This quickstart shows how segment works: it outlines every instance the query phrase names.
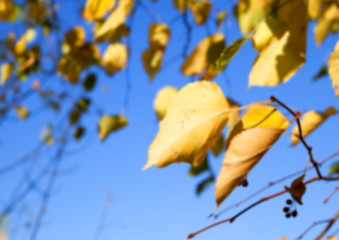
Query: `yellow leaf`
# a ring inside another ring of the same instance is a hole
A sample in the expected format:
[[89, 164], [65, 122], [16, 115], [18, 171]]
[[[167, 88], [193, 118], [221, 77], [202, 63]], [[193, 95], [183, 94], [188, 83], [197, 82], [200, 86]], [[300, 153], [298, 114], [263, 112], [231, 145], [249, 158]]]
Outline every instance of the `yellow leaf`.
[[226, 11], [221, 11], [217, 13], [217, 20], [216, 24], [217, 22], [217, 26], [219, 29], [222, 25], [224, 21], [228, 14], [228, 12]]
[[83, 45], [85, 41], [85, 33], [84, 29], [80, 26], [76, 26], [71, 30], [66, 33], [64, 37], [64, 41], [70, 48], [79, 47]]
[[14, 66], [13, 63], [5, 63], [1, 65], [0, 73], [1, 75], [1, 85], [4, 85], [6, 83], [10, 76], [12, 72]]
[[239, 27], [242, 33], [245, 34], [249, 32], [255, 27], [256, 27], [261, 20], [266, 16], [266, 14], [270, 12], [272, 8], [272, 3], [275, 1], [269, 0], [240, 0], [234, 10], [234, 12], [238, 20]]
[[159, 120], [163, 119], [167, 111], [168, 107], [169, 104], [172, 98], [178, 91], [178, 89], [170, 86], [165, 86], [167, 87], [163, 87], [160, 91], [159, 90], [154, 100], [154, 108], [157, 115], [158, 120]]
[[234, 125], [239, 119], [241, 117], [240, 112], [240, 105], [231, 99], [230, 98], [226, 98], [227, 102], [230, 108], [229, 115], [229, 119], [227, 125], [230, 127]]
[[99, 48], [98, 50], [97, 46], [91, 43], [87, 43], [78, 48], [74, 48], [72, 51], [65, 55], [60, 58], [57, 68], [58, 73], [65, 78], [70, 82], [74, 84], [78, 82], [79, 76], [82, 70], [88, 68], [91, 64], [95, 64], [99, 61], [100, 57]]
[[21, 106], [17, 106], [16, 105], [15, 110], [17, 114], [20, 119], [20, 120], [24, 120], [29, 116], [29, 112], [25, 107]]
[[187, 8], [188, 7], [190, 3], [189, 2], [191, 1], [187, 0], [172, 0], [174, 7], [177, 9], [182, 13], [184, 13]]
[[154, 23], [150, 25], [149, 30], [149, 42], [152, 47], [157, 48], [162, 48], [166, 47], [170, 37], [170, 28], [165, 24]]
[[[336, 44], [334, 51], [331, 54], [329, 58], [329, 74], [332, 80], [332, 85], [335, 90], [338, 90], [339, 84], [339, 40]], [[335, 91], [335, 95], [338, 96], [339, 96], [339, 92], [337, 91]]]
[[297, 1], [290, 2], [278, 11], [278, 19], [270, 17], [259, 25], [253, 37], [253, 44], [257, 50], [261, 51], [257, 57], [252, 68], [249, 78], [249, 86], [274, 86], [279, 84], [283, 81], [285, 82], [289, 80], [303, 64], [305, 61], [306, 39], [307, 21], [307, 4], [302, 0], [295, 0]]
[[314, 29], [315, 38], [316, 42], [318, 45], [322, 44], [322, 43], [328, 34], [329, 32], [333, 31], [333, 27], [339, 20], [339, 8], [335, 2], [326, 5], [321, 13], [317, 23]]
[[[319, 113], [315, 111], [309, 111], [304, 114], [300, 122], [302, 130], [303, 137], [305, 138], [324, 122], [326, 120], [331, 116], [336, 114], [337, 112], [335, 108], [333, 107], [328, 107], [323, 113]], [[297, 137], [299, 134], [298, 127], [299, 126], [295, 125], [292, 131], [292, 135], [291, 139], [292, 145], [296, 145], [300, 141], [298, 137]]]
[[101, 141], [104, 141], [110, 133], [118, 130], [124, 127], [128, 124], [128, 120], [123, 116], [119, 115], [112, 116], [108, 115], [104, 115], [100, 120], [98, 125], [99, 137]]
[[95, 20], [103, 18], [115, 5], [116, 0], [87, 0], [83, 14], [83, 17], [88, 20]]
[[119, 0], [118, 5], [100, 28], [96, 29], [95, 33], [94, 33], [96, 42], [97, 41], [102, 41], [109, 40], [109, 39], [114, 32], [118, 30], [125, 22], [133, 6], [134, 2], [134, 0]]
[[201, 0], [201, 1], [193, 3], [191, 7], [195, 20], [198, 25], [204, 25], [207, 20], [210, 14], [211, 7], [211, 3], [209, 1], [205, 0]]
[[128, 56], [128, 52], [127, 48], [124, 44], [118, 43], [114, 44], [110, 44], [105, 51], [105, 52], [102, 59], [102, 64], [105, 68], [107, 74], [113, 74], [125, 68], [127, 62]]
[[150, 48], [144, 51], [142, 55], [142, 59], [145, 71], [146, 71], [149, 76], [151, 81], [153, 80], [155, 76], [159, 71], [161, 67], [162, 63], [162, 58], [164, 54], [164, 50], [150, 47]]
[[213, 35], [208, 37], [204, 39], [198, 44], [190, 55], [185, 60], [181, 68], [182, 73], [186, 76], [191, 76], [200, 74], [210, 66], [213, 66], [218, 58], [222, 50], [224, 49], [225, 45], [224, 39], [224, 35], [220, 33]]
[[337, 237], [333, 236], [329, 237], [322, 240], [339, 240]]
[[318, 18], [319, 15], [321, 10], [322, 4], [323, 0], [309, 0], [308, 5], [308, 14], [310, 18], [310, 19], [314, 19]]
[[268, 106], [252, 107], [247, 111], [241, 121], [234, 127], [227, 140], [226, 145], [226, 152], [222, 167], [217, 180], [215, 191], [217, 206], [219, 206], [226, 198], [241, 182], [248, 174], [252, 168], [256, 165], [263, 156], [279, 138], [282, 133], [289, 125], [288, 119], [273, 107]]
[[12, 0], [0, 0], [0, 20], [3, 21], [12, 21], [15, 16], [16, 10], [16, 8]]
[[157, 135], [149, 148], [148, 155], [148, 160], [143, 169], [146, 169], [155, 164], [158, 167], [164, 167], [177, 162], [186, 162], [196, 166], [200, 165], [204, 160], [207, 152], [219, 137], [228, 119], [228, 106], [225, 97], [217, 84], [212, 82], [201, 81], [188, 84], [180, 90], [177, 94], [173, 96], [169, 104], [165, 117], [159, 124], [160, 128]]

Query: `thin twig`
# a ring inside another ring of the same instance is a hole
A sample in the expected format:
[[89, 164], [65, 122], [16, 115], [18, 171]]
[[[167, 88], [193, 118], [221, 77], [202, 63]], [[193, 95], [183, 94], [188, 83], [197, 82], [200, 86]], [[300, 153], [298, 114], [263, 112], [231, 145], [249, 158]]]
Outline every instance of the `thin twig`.
[[[230, 223], [234, 222], [237, 218], [249, 210], [258, 205], [264, 202], [279, 196], [284, 194], [288, 192], [286, 190], [282, 190], [284, 191], [281, 191], [272, 195], [265, 197], [262, 198], [256, 202], [252, 204], [235, 215], [233, 217], [225, 219], [221, 221], [217, 222], [202, 229], [196, 232], [189, 234], [187, 238], [190, 239], [199, 234], [207, 230], [223, 223], [230, 222]], [[320, 180], [319, 177], [315, 177], [311, 179], [304, 182], [305, 185], [311, 183], [315, 181]]]
[[312, 147], [307, 144], [305, 140], [303, 135], [302, 130], [301, 124], [298, 116], [299, 116], [300, 113], [296, 113], [290, 108], [282, 102], [275, 97], [273, 96], [271, 96], [271, 100], [277, 103], [284, 108], [293, 115], [296, 119], [299, 134], [299, 138], [303, 145], [306, 149], [308, 153], [310, 160], [314, 167], [316, 171], [319, 178], [319, 179], [324, 180], [331, 181], [335, 181], [339, 180], [339, 177], [326, 177], [322, 175], [320, 170], [319, 168], [319, 164], [314, 158], [312, 150]]
[[188, 5], [188, 0], [185, 0], [184, 6], [183, 22], [186, 28], [186, 40], [184, 45], [183, 50], [182, 56], [185, 58], [187, 57], [188, 53], [189, 46], [191, 41], [191, 37], [192, 27], [189, 22], [188, 15], [187, 7]]
[[331, 220], [330, 219], [326, 219], [328, 220], [325, 220], [314, 222], [311, 224], [312, 225], [308, 227], [296, 240], [300, 240], [311, 230], [316, 226], [323, 223], [327, 223]]
[[337, 186], [333, 192], [324, 200], [324, 204], [326, 204], [330, 199], [331, 198], [332, 198], [334, 194], [338, 191], [339, 191], [339, 186]]
[[316, 240], [320, 240], [328, 231], [338, 219], [339, 217], [339, 211], [338, 211], [329, 222], [328, 224], [323, 230], [315, 239]]

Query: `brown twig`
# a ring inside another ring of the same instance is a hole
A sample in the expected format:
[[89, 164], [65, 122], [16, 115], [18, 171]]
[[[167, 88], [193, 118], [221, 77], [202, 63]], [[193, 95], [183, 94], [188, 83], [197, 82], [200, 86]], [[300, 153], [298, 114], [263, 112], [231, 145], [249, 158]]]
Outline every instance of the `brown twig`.
[[[284, 194], [288, 192], [286, 190], [282, 190], [284, 191], [281, 191], [272, 195], [265, 197], [262, 198], [256, 202], [252, 204], [235, 215], [233, 217], [225, 219], [221, 221], [217, 222], [202, 229], [196, 232], [189, 234], [187, 238], [190, 239], [199, 234], [207, 230], [223, 223], [230, 222], [230, 223], [234, 222], [237, 218], [249, 210], [258, 205], [264, 202], [279, 196]], [[311, 179], [304, 182], [305, 185], [321, 179], [319, 177], [315, 177]]]
[[[214, 216], [214, 218], [218, 218], [220, 215], [229, 210], [233, 208], [238, 207], [249, 200], [268, 189], [273, 186], [279, 183], [292, 178], [301, 174], [305, 171], [303, 170], [299, 170], [301, 171], [298, 171], [283, 177], [274, 181], [270, 182], [269, 183], [268, 185], [262, 188], [250, 195], [238, 202], [234, 204], [229, 206], [218, 214]], [[338, 155], [339, 155], [339, 151], [337, 151], [324, 159], [321, 161], [320, 161], [318, 165], [321, 166], [326, 162]], [[308, 170], [315, 168], [312, 166], [308, 168], [306, 169]]]
[[330, 219], [326, 219], [328, 220], [325, 220], [314, 222], [310, 225], [312, 226], [310, 226], [295, 240], [299, 240], [301, 239], [311, 230], [316, 226], [323, 223], [327, 223], [331, 220]]
[[335, 181], [339, 180], [339, 177], [326, 177], [322, 175], [320, 170], [319, 168], [319, 164], [314, 158], [312, 150], [312, 147], [307, 144], [305, 140], [303, 135], [302, 130], [301, 124], [298, 116], [299, 114], [298, 112], [296, 113], [290, 108], [282, 102], [275, 97], [271, 95], [271, 99], [272, 101], [277, 103], [284, 108], [293, 115], [296, 119], [299, 134], [299, 138], [301, 142], [306, 149], [308, 153], [310, 160], [314, 167], [320, 180]]
[[339, 191], [339, 186], [337, 186], [333, 192], [324, 200], [324, 204], [326, 204], [330, 199], [331, 198], [332, 198], [334, 194], [338, 191]]

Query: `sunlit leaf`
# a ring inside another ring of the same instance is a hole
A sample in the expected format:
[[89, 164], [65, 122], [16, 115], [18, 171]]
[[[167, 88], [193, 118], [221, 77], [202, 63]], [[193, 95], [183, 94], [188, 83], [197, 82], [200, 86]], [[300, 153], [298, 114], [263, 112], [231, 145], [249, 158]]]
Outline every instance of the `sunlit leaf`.
[[207, 152], [219, 137], [228, 119], [227, 104], [225, 97], [217, 84], [205, 81], [191, 83], [182, 88], [177, 94], [173, 96], [169, 104], [165, 117], [160, 123], [160, 130], [149, 148], [148, 155], [148, 160], [144, 168], [145, 170], [155, 164], [158, 167], [164, 167], [177, 162], [185, 162], [190, 163], [194, 166], [200, 165], [204, 160]]
[[[329, 58], [329, 74], [332, 80], [332, 84], [333, 88], [337, 89], [339, 86], [339, 40], [336, 44], [334, 51], [331, 54]], [[339, 94], [336, 90], [336, 96], [339, 96]]]
[[306, 186], [303, 182], [305, 175], [303, 175], [299, 177], [292, 182], [291, 187], [286, 187], [285, 185], [285, 190], [291, 194], [292, 198], [296, 201], [301, 205], [302, 205], [302, 198], [304, 194], [306, 191]]
[[124, 25], [127, 18], [132, 8], [133, 8], [134, 0], [119, 0], [118, 2], [118, 6], [116, 7], [108, 18], [100, 28], [96, 29], [95, 33], [94, 33], [96, 41], [100, 41], [100, 42], [108, 40], [111, 38], [112, 34]]
[[170, 28], [167, 26], [169, 25], [158, 23], [154, 23], [150, 25], [149, 30], [149, 42], [152, 48], [163, 48], [167, 46], [170, 36]]
[[113, 115], [115, 116], [108, 115], [104, 115], [100, 120], [98, 125], [99, 137], [101, 141], [103, 141], [107, 138], [109, 134], [120, 129], [124, 127], [128, 124], [128, 119], [121, 115]]
[[333, 28], [339, 20], [339, 8], [335, 2], [329, 2], [329, 4], [327, 4], [323, 7], [321, 12], [317, 23], [314, 29], [315, 39], [317, 44], [320, 45], [328, 35], [329, 33], [333, 31], [334, 32], [338, 31], [337, 29], [333, 29]]
[[221, 11], [217, 13], [217, 19], [216, 24], [217, 22], [217, 26], [219, 29], [222, 25], [224, 21], [228, 14], [228, 12], [226, 11]]
[[163, 119], [167, 111], [169, 103], [173, 95], [174, 96], [178, 91], [178, 89], [173, 87], [167, 86], [159, 90], [154, 100], [154, 103], [153, 103], [155, 111], [157, 115], [158, 120], [159, 120]]
[[105, 52], [102, 59], [102, 65], [103, 65], [105, 69], [107, 74], [111, 74], [110, 75], [122, 70], [126, 67], [128, 56], [128, 52], [127, 48], [124, 44], [118, 43], [114, 44], [110, 44], [105, 51]]
[[258, 163], [263, 156], [279, 138], [283, 132], [289, 125], [288, 119], [273, 107], [267, 106], [258, 106], [249, 109], [238, 124], [234, 127], [227, 140], [226, 145], [226, 152], [222, 167], [217, 180], [215, 191], [217, 206], [219, 206], [226, 198], [241, 182], [248, 174], [253, 167]]
[[158, 73], [162, 65], [162, 58], [164, 54], [164, 52], [162, 49], [150, 48], [143, 52], [142, 57], [143, 65], [145, 70], [149, 76], [150, 80], [152, 81], [157, 73]]
[[3, 85], [4, 85], [10, 77], [11, 74], [13, 70], [14, 65], [12, 64], [14, 63], [5, 63], [1, 65], [0, 69], [1, 81], [0, 81], [2, 86]]
[[201, 25], [205, 24], [210, 14], [211, 8], [212, 7], [210, 2], [207, 0], [203, 0], [193, 3], [191, 7], [196, 24]]
[[11, 21], [15, 19], [16, 9], [16, 7], [12, 0], [1, 0], [0, 3], [0, 21]]
[[189, 0], [172, 0], [174, 7], [180, 11], [180, 12], [184, 13], [187, 8], [188, 7], [189, 7], [191, 1]]
[[88, 20], [94, 20], [99, 19], [105, 16], [115, 5], [116, 0], [87, 0], [86, 3], [85, 8], [83, 13], [83, 17]]
[[92, 73], [88, 75], [87, 75], [83, 82], [83, 86], [84, 90], [88, 92], [92, 90], [94, 87], [96, 83], [96, 75]]
[[[302, 133], [304, 138], [308, 136], [310, 134], [326, 120], [331, 116], [336, 114], [337, 110], [333, 107], [328, 107], [325, 111], [321, 113], [314, 111], [309, 111], [304, 114], [301, 119], [300, 124], [301, 122]], [[300, 142], [299, 136], [298, 138], [299, 132], [298, 127], [299, 126], [295, 125], [292, 131], [292, 134], [291, 139], [292, 145], [295, 145]]]
[[308, 14], [311, 19], [315, 19], [318, 18], [321, 10], [322, 4], [323, 0], [309, 0], [308, 3]]
[[83, 45], [85, 41], [85, 30], [80, 26], [76, 26], [71, 30], [67, 32], [64, 36], [64, 41], [70, 48], [79, 47]]
[[186, 76], [191, 76], [200, 74], [204, 72], [209, 66], [213, 66], [220, 55], [225, 46], [224, 35], [220, 33], [213, 35], [208, 37], [199, 42], [199, 44], [195, 47], [193, 51], [185, 60], [181, 68], [182, 73]]
[[221, 72], [225, 69], [227, 65], [237, 53], [245, 42], [249, 39], [249, 37], [245, 37], [236, 40], [230, 45], [224, 48], [220, 55], [216, 61], [215, 66], [214, 64], [213, 69], [215, 74], [219, 74]]
[[[264, 21], [259, 24], [253, 37], [253, 44], [256, 50], [260, 50], [260, 54], [257, 57], [252, 68], [249, 78], [249, 86], [274, 86], [284, 82], [288, 81], [305, 62], [307, 19], [307, 4], [302, 0], [295, 0], [297, 1], [292, 1], [287, 4], [277, 12], [277, 18], [269, 17]], [[289, 0], [284, 0], [284, 2]]]
[[28, 109], [22, 106], [16, 106], [15, 109], [16, 113], [20, 119], [21, 120], [25, 120], [29, 115], [29, 113]]

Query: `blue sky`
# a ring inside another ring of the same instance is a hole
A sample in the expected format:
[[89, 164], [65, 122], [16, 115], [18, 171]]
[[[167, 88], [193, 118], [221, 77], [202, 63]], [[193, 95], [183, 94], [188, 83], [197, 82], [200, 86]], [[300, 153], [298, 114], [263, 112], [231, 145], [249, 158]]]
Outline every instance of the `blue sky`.
[[[183, 59], [179, 59], [167, 66], [166, 63], [181, 52], [185, 38], [185, 29], [180, 19], [171, 25], [172, 35], [166, 52], [163, 68], [151, 83], [141, 64], [141, 52], [148, 47], [147, 36], [147, 27], [153, 20], [143, 9], [139, 7], [132, 27], [131, 38], [132, 49], [129, 61], [130, 67], [131, 90], [129, 96], [129, 104], [124, 113], [130, 122], [128, 127], [109, 136], [104, 143], [99, 142], [97, 131], [98, 118], [94, 113], [82, 120], [84, 125], [88, 126], [85, 138], [78, 143], [70, 143], [63, 159], [62, 166], [37, 239], [41, 240], [68, 239], [110, 239], [129, 240], [134, 239], [157, 240], [186, 239], [186, 235], [216, 221], [205, 217], [215, 208], [214, 187], [208, 188], [201, 196], [197, 197], [195, 191], [196, 184], [206, 176], [191, 178], [187, 175], [189, 166], [185, 164], [175, 164], [163, 169], [152, 168], [146, 171], [141, 170], [147, 159], [147, 150], [158, 130], [158, 125], [152, 105], [155, 95], [160, 88], [167, 85], [181, 87], [188, 83], [190, 79], [184, 78], [179, 71]], [[215, 79], [225, 94], [244, 105], [257, 101], [266, 100], [272, 95], [282, 100], [292, 108], [304, 112], [308, 110], [322, 110], [331, 105], [339, 107], [329, 77], [325, 77], [317, 82], [310, 81], [322, 64], [326, 62], [338, 38], [331, 34], [320, 48], [315, 45], [313, 33], [314, 23], [310, 23], [308, 33], [307, 62], [289, 82], [275, 87], [256, 87], [248, 88], [248, 76], [254, 59], [257, 54], [252, 48], [250, 41], [246, 43], [229, 65], [225, 73]], [[337, 184], [319, 182], [308, 185], [303, 206], [298, 206], [299, 216], [294, 219], [286, 219], [282, 211], [288, 195], [281, 196], [251, 210], [231, 224], [224, 224], [199, 235], [194, 239], [275, 239], [285, 236], [295, 239], [313, 222], [330, 218], [338, 209], [338, 195], [335, 195], [325, 206], [322, 202], [333, 190]], [[300, 145], [290, 148], [290, 135], [284, 134], [280, 139], [248, 176], [249, 187], [236, 189], [219, 209], [221, 209], [242, 199], [268, 183], [290, 173], [304, 168], [307, 158], [307, 151]], [[1, 152], [0, 167], [5, 166], [26, 153], [40, 142], [40, 133], [43, 126], [61, 117], [49, 110], [33, 115], [24, 122], [16, 121], [14, 115], [0, 127]], [[91, 95], [106, 114], [118, 114], [124, 101], [126, 86], [126, 76], [124, 72], [109, 77], [102, 70], [98, 71], [99, 83]], [[339, 129], [337, 123], [339, 116], [334, 116], [306, 139], [314, 149], [315, 159], [320, 160], [337, 151]], [[75, 25], [84, 25], [89, 35], [91, 26], [79, 17], [80, 12], [75, 10], [85, 2], [63, 0], [60, 4], [61, 8], [60, 17], [65, 22], [63, 32]], [[23, 229], [26, 222], [19, 219], [25, 219], [39, 204], [38, 193], [33, 193], [27, 201], [28, 210], [10, 218], [11, 239], [27, 239], [29, 235], [24, 230], [16, 231], [17, 228]], [[13, 188], [22, 185], [23, 168], [18, 169], [0, 177], [0, 205], [1, 209], [8, 204]], [[170, 1], [159, 1], [155, 4], [145, 0], [143, 3], [161, 16], [161, 21], [166, 23], [178, 14]], [[284, 185], [290, 185], [290, 180], [269, 190], [246, 203], [241, 207], [225, 213], [221, 218], [227, 218], [259, 198], [282, 190]], [[228, 44], [241, 36], [235, 21], [228, 22], [223, 29]], [[207, 33], [206, 27], [194, 27], [190, 51]], [[98, 236], [96, 233], [108, 195], [112, 197], [111, 207], [105, 211], [105, 226]], [[57, 82], [65, 81], [59, 77], [48, 79], [47, 86], [71, 87]], [[213, 171], [218, 174], [223, 156], [211, 159]], [[37, 164], [47, 160], [51, 155], [51, 148], [30, 164]], [[13, 28], [11, 25], [0, 23], [1, 39]], [[34, 109], [39, 105], [39, 99], [33, 96], [24, 103]], [[218, 8], [231, 10], [232, 2], [215, 1]], [[317, 226], [304, 239], [309, 239], [321, 231], [323, 226]], [[215, 23], [210, 19], [209, 26], [211, 33], [215, 33]], [[107, 92], [100, 91], [100, 84], [109, 87]], [[23, 29], [16, 27], [15, 32], [21, 33]], [[306, 178], [315, 176], [311, 170]], [[337, 223], [330, 233], [339, 228]], [[328, 164], [323, 167], [323, 172], [327, 171]], [[285, 132], [291, 132], [291, 127]]]

